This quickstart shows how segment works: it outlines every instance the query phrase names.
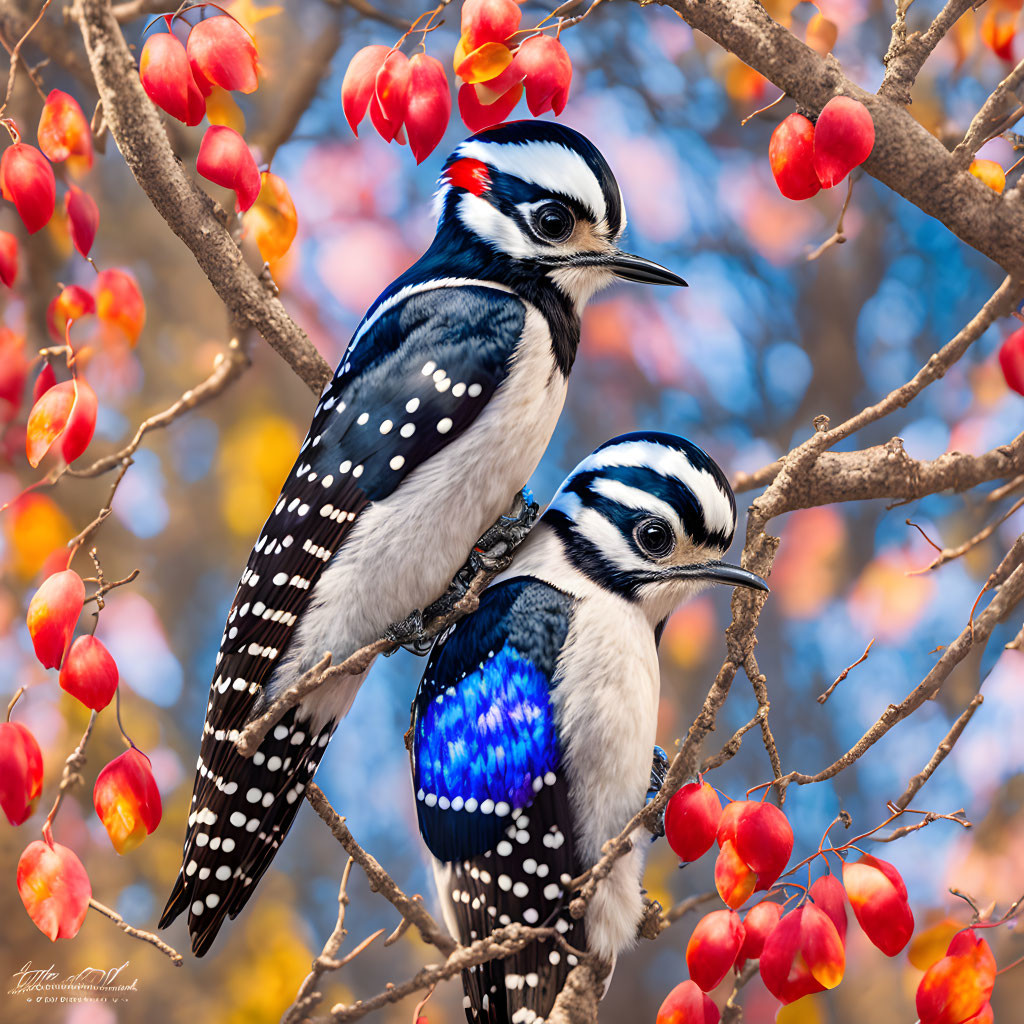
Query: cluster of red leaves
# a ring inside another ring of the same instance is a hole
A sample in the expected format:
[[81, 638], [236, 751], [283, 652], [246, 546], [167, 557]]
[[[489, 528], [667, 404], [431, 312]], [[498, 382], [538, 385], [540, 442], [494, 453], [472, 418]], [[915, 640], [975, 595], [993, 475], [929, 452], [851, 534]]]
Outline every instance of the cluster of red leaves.
[[[572, 72], [570, 57], [558, 39], [537, 30], [519, 31], [522, 13], [515, 0], [466, 0], [461, 10], [461, 35], [453, 57], [454, 72], [462, 81], [458, 97], [460, 115], [470, 131], [477, 132], [505, 121], [524, 95], [534, 117], [550, 110], [560, 115], [567, 101]], [[342, 102], [345, 115], [355, 134], [367, 111], [378, 134], [386, 141], [407, 142], [418, 164], [437, 147], [448, 125], [451, 112], [450, 88], [442, 63], [422, 52], [408, 58], [399, 48], [411, 33], [429, 31], [437, 10], [420, 29], [418, 20], [394, 47], [373, 44], [358, 51], [349, 63], [342, 87]]]
[[842, 882], [828, 872], [807, 889], [788, 882], [803, 894], [795, 908], [767, 899], [755, 904], [742, 918], [737, 911], [757, 891], [770, 890], [783, 873], [793, 848], [793, 831], [784, 813], [771, 803], [746, 800], [729, 802], [724, 809], [711, 785], [701, 780], [683, 787], [667, 804], [665, 823], [667, 841], [684, 862], [696, 860], [717, 843], [719, 850], [715, 868], [715, 885], [726, 907], [703, 916], [693, 931], [685, 953], [692, 988], [685, 983], [671, 992], [659, 1012], [658, 1024], [715, 1024], [719, 1015], [710, 1001], [697, 996], [715, 989], [733, 969], [740, 972], [747, 960], [756, 960], [767, 990], [784, 1004], [838, 986], [844, 975], [847, 922], [846, 901], [869, 940], [889, 956], [896, 956], [910, 941], [914, 924], [903, 879], [891, 864], [865, 854], [856, 862], [844, 861]]
[[[37, 658], [45, 668], [59, 670], [59, 686], [92, 711], [102, 711], [114, 697], [119, 683], [117, 665], [102, 641], [89, 633], [72, 640], [86, 597], [84, 580], [73, 570], [67, 569], [48, 575], [31, 599], [26, 620]], [[91, 887], [84, 867], [75, 852], [54, 842], [47, 823], [43, 830], [44, 840], [30, 843], [19, 860], [17, 876], [18, 892], [31, 919], [51, 940], [74, 937], [80, 927], [91, 897]], [[162, 812], [159, 792], [147, 757], [133, 746], [102, 768], [93, 788], [93, 804], [115, 850], [121, 855], [135, 848], [159, 825]], [[31, 815], [42, 789], [44, 769], [42, 751], [30, 730], [20, 723], [0, 723], [0, 805], [12, 825], [22, 825]]]
[[[5, 199], [12, 202], [27, 231], [32, 235], [50, 223], [56, 207], [56, 180], [51, 163], [64, 163], [73, 177], [80, 178], [93, 166], [93, 151], [91, 131], [77, 100], [60, 90], [52, 90], [44, 103], [37, 131], [38, 148], [23, 142], [14, 121], [3, 121], [13, 141], [0, 158], [0, 191]], [[95, 199], [72, 183], [63, 197], [73, 245], [86, 258], [91, 249], [99, 225], [99, 212]], [[19, 248], [16, 236], [8, 232], [0, 232], [0, 281], [9, 288], [13, 286], [18, 275]]]
[[[202, 4], [160, 17], [164, 29], [147, 38], [140, 59], [140, 78], [147, 95], [160, 109], [189, 126], [198, 125], [207, 114], [207, 100], [215, 87], [229, 92], [252, 93], [258, 88], [260, 68], [255, 40], [237, 20], [209, 4]], [[284, 257], [298, 230], [295, 206], [283, 180], [268, 171], [261, 174], [257, 162], [241, 134], [233, 128], [220, 124], [209, 124], [201, 141], [195, 166], [200, 176], [235, 193], [238, 212], [254, 211], [246, 220], [263, 258], [270, 263]], [[193, 26], [185, 16], [198, 13], [201, 17]], [[217, 12], [209, 16], [201, 16], [210, 8]]]
[[800, 200], [810, 198], [823, 188], [832, 188], [869, 157], [874, 145], [875, 133], [871, 114], [861, 102], [845, 96], [835, 96], [825, 105], [815, 124], [800, 113], [791, 114], [780, 123], [772, 134], [769, 146], [769, 162], [780, 192], [789, 199]]

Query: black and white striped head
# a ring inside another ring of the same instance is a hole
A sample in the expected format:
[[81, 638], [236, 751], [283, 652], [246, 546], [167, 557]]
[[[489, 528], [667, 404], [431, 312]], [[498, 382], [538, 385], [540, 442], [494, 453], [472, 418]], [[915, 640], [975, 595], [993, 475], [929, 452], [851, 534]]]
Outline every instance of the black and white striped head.
[[658, 622], [699, 589], [716, 582], [768, 590], [760, 576], [720, 561], [733, 539], [737, 520], [734, 494], [722, 470], [702, 449], [678, 436], [655, 432], [636, 432], [611, 439], [580, 463], [565, 481], [542, 519], [558, 534], [571, 565], [598, 584], [644, 606], [653, 622]]
[[459, 145], [446, 162], [438, 190], [439, 232], [451, 228], [516, 263], [518, 269], [548, 276], [579, 310], [596, 290], [619, 278], [650, 283], [684, 285], [683, 279], [656, 264], [621, 251], [616, 244], [627, 223], [621, 191], [604, 157], [587, 138], [560, 123], [533, 120], [506, 123], [476, 134]]

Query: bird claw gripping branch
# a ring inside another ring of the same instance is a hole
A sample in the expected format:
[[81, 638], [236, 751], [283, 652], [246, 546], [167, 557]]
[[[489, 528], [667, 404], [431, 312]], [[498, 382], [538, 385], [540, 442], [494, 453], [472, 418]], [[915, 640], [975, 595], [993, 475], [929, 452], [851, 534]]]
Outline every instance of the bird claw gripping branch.
[[511, 562], [514, 551], [523, 541], [538, 518], [539, 506], [534, 500], [530, 488], [525, 488], [515, 496], [510, 511], [500, 517], [475, 544], [467, 560], [452, 580], [445, 594], [421, 611], [417, 610], [399, 622], [394, 623], [384, 632], [384, 639], [391, 641], [420, 656], [428, 654], [438, 633], [437, 622], [446, 619], [469, 590], [473, 578], [482, 570], [496, 573], [504, 570]]

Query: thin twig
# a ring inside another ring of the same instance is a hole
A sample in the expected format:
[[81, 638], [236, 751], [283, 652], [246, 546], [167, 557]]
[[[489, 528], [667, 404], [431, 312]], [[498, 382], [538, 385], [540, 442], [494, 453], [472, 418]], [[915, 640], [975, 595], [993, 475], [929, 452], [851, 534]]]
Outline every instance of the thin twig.
[[316, 783], [310, 783], [305, 792], [306, 799], [330, 829], [334, 836], [365, 873], [372, 891], [379, 892], [406, 918], [416, 926], [424, 940], [448, 955], [456, 949], [457, 943], [444, 931], [440, 928], [418, 898], [407, 896], [375, 858], [364, 850], [353, 837], [344, 820], [334, 809]]
[[847, 240], [844, 231], [844, 219], [851, 201], [854, 182], [852, 173], [848, 178], [848, 187], [846, 197], [840, 212], [836, 228], [832, 235], [807, 255], [806, 260], [810, 262], [818, 259], [830, 246], [844, 244]]
[[4, 115], [7, 109], [13, 90], [21, 49], [32, 33], [42, 20], [52, 0], [44, 0], [39, 12], [35, 19], [10, 51], [10, 66], [6, 89], [3, 103], [0, 107], [0, 118]]
[[863, 653], [857, 660], [846, 667], [826, 690], [816, 698], [819, 704], [824, 704], [832, 694], [838, 685], [845, 680], [851, 670], [864, 662], [868, 658], [871, 648], [876, 640], [873, 637], [865, 649]]
[[93, 898], [89, 899], [89, 906], [114, 922], [125, 934], [151, 944], [167, 956], [176, 967], [183, 964], [183, 956], [153, 933], [136, 928], [128, 924], [117, 912]]

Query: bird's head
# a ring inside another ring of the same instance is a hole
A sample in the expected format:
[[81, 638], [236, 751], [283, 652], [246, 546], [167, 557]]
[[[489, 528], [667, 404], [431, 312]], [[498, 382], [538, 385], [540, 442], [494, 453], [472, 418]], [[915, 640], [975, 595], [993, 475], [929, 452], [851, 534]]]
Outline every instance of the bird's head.
[[580, 463], [565, 481], [542, 519], [558, 533], [570, 563], [601, 586], [641, 605], [653, 624], [658, 623], [697, 591], [715, 582], [767, 591], [766, 583], [758, 575], [720, 560], [733, 540], [736, 524], [734, 493], [720, 467], [700, 448], [679, 436], [654, 432], [636, 432], [611, 439]]
[[659, 284], [686, 285], [682, 278], [653, 262], [621, 251], [617, 243], [625, 227], [626, 217], [621, 192], [604, 157], [588, 139], [566, 125], [544, 121], [509, 122], [479, 133], [460, 144], [445, 163], [436, 197], [439, 214], [439, 231], [465, 236], [512, 262], [520, 273], [547, 276], [580, 311], [592, 294], [617, 278]]

